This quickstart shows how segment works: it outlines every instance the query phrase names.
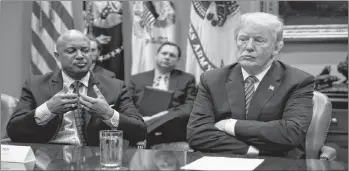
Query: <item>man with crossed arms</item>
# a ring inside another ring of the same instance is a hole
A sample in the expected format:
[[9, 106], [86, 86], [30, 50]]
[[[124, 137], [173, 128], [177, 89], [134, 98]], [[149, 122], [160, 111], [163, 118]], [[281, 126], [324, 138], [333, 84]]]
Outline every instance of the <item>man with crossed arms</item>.
[[238, 63], [206, 72], [201, 75], [198, 93], [190, 117], [187, 128], [187, 138], [191, 147], [195, 150], [206, 152], [257, 155], [286, 156], [296, 158], [305, 157], [305, 137], [312, 118], [312, 102], [314, 87], [314, 77], [306, 72], [297, 69], [275, 59], [275, 57], [283, 46], [283, 22], [276, 16], [266, 13], [256, 12], [258, 13], [247, 13], [240, 16], [235, 34], [237, 49], [236, 55]]

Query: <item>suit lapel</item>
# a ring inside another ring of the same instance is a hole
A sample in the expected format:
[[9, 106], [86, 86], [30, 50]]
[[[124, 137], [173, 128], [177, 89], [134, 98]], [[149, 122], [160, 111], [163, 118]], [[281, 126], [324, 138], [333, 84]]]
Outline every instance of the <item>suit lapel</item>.
[[[50, 92], [51, 93], [49, 97], [50, 98], [52, 97], [63, 89], [63, 85], [62, 70], [59, 70], [52, 75], [49, 86]], [[52, 139], [55, 137], [61, 124], [63, 119], [63, 115], [58, 115], [58, 121], [59, 119], [58, 126], [56, 129], [55, 134]]]
[[271, 67], [259, 84], [257, 89], [252, 98], [249, 110], [247, 117], [248, 120], [257, 120], [259, 116], [261, 111], [265, 105], [272, 97], [278, 89], [280, 85], [279, 80], [281, 79], [282, 75], [282, 70], [281, 70], [279, 65], [274, 61]]
[[177, 84], [178, 80], [177, 82], [178, 79], [177, 78], [178, 74], [177, 74], [176, 70], [173, 70], [170, 75], [169, 86], [169, 90], [174, 90], [172, 91], [176, 90]]
[[59, 72], [55, 72], [51, 78], [50, 85], [51, 96], [50, 97], [54, 96], [56, 94], [63, 89], [63, 80], [62, 75], [61, 71], [62, 73], [61, 69]]
[[226, 84], [226, 88], [232, 118], [237, 119], [244, 119], [245, 117], [245, 109], [244, 94], [244, 90], [243, 79], [241, 71], [241, 66], [237, 64], [236, 66], [231, 69], [228, 81]]
[[148, 72], [145, 74], [145, 77], [143, 77], [143, 81], [141, 82], [144, 82], [144, 86], [142, 86], [142, 88], [146, 86], [151, 86], [153, 85], [153, 81], [155, 73], [155, 70], [152, 70]]

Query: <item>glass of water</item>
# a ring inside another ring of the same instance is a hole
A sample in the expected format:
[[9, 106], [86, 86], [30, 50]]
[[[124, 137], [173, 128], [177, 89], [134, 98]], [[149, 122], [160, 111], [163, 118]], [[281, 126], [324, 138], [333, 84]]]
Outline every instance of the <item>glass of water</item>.
[[102, 130], [99, 132], [100, 142], [100, 161], [101, 167], [112, 168], [113, 168], [117, 169], [122, 167], [122, 156], [123, 150], [122, 152], [123, 144], [123, 131], [117, 130]]

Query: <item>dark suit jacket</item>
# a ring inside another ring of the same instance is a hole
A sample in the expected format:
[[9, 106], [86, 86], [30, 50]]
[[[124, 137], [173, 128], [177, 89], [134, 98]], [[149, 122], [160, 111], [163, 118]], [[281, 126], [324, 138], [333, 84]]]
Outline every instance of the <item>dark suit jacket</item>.
[[[206, 72], [201, 75], [201, 80], [198, 89], [198, 94], [191, 113], [187, 128], [187, 138], [191, 147], [195, 150], [207, 152], [224, 152], [242, 154], [246, 154], [250, 144], [259, 149], [261, 155], [267, 155], [284, 156], [294, 148], [299, 147], [300, 151], [304, 154], [304, 146], [306, 133], [312, 118], [312, 102], [314, 87], [314, 77], [307, 73], [289, 66], [279, 61], [274, 61], [270, 69], [261, 81], [252, 99], [247, 120], [245, 118], [244, 86], [243, 82], [243, 78], [240, 64], [235, 64]], [[235, 137], [227, 134], [217, 129], [214, 125], [218, 121], [230, 118], [238, 119], [235, 126]]]
[[[32, 76], [31, 79], [27, 80], [22, 89], [22, 93], [18, 105], [7, 126], [7, 132], [12, 141], [17, 142], [40, 143], [49, 143], [54, 138], [58, 131], [62, 122], [63, 115], [57, 115], [48, 123], [44, 125], [38, 125], [35, 121], [34, 116], [36, 108], [48, 100], [63, 88], [63, 83], [61, 71], [58, 72], [50, 73], [43, 75]], [[141, 116], [136, 109], [127, 89], [123, 82], [119, 80], [110, 78], [103, 76], [91, 74], [89, 81], [89, 83], [87, 95], [95, 98], [96, 96], [93, 90], [93, 85], [97, 85], [100, 90], [109, 104], [114, 104], [114, 109], [120, 113], [120, 117], [118, 129], [123, 131], [124, 139], [129, 140], [131, 144], [145, 139], [146, 133], [146, 127]], [[99, 146], [99, 130], [111, 129], [102, 120], [96, 117], [92, 117], [88, 113], [85, 117], [86, 121], [86, 125], [84, 129], [88, 145]]]
[[[173, 142], [178, 141], [186, 141], [186, 127], [191, 109], [192, 109], [194, 99], [195, 99], [197, 91], [196, 87], [195, 78], [193, 75], [183, 72], [179, 70], [173, 70], [171, 73], [169, 83], [169, 90], [173, 90], [174, 94], [168, 114], [161, 118], [157, 124], [160, 127], [154, 128], [156, 127], [148, 128], [148, 132], [150, 132], [150, 138], [154, 132], [161, 132], [162, 136], [163, 142], [169, 141]], [[137, 108], [138, 108], [141, 100], [143, 96], [144, 88], [146, 86], [152, 86], [153, 82], [154, 74], [154, 70], [149, 71], [145, 72], [132, 76], [131, 79], [129, 89], [132, 93], [132, 96]], [[161, 141], [156, 143], [162, 143]], [[163, 123], [165, 124], [160, 124], [158, 123]]]
[[116, 78], [116, 77], [115, 73], [112, 72], [106, 69], [105, 69], [102, 67], [95, 65], [95, 67], [93, 69], [93, 73], [96, 74], [102, 75], [112, 78]]

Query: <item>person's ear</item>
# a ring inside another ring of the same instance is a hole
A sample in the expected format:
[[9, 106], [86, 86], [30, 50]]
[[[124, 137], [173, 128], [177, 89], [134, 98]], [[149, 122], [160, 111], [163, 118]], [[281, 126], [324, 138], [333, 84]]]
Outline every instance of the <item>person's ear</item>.
[[282, 41], [278, 41], [275, 43], [275, 47], [274, 50], [272, 54], [274, 56], [278, 54], [279, 54], [280, 51], [284, 45], [284, 42]]

